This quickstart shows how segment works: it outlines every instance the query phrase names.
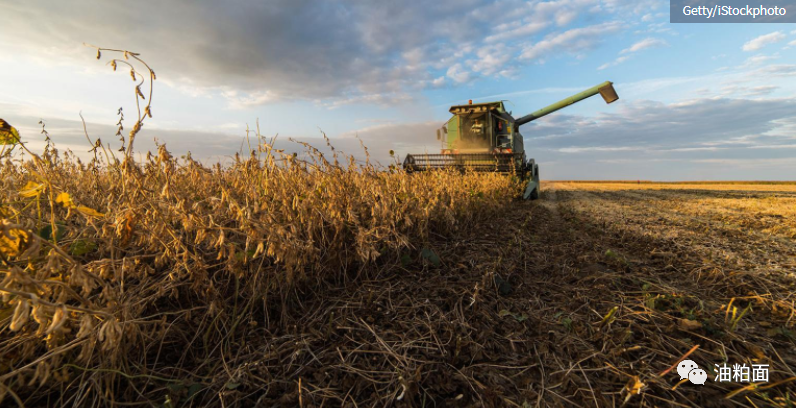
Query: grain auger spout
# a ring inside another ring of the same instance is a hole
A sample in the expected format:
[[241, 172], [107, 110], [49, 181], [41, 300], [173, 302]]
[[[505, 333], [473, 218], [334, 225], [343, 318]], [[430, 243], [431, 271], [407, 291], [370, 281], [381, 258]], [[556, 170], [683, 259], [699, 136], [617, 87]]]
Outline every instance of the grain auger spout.
[[619, 99], [617, 94], [613, 87], [612, 82], [606, 81], [606, 82], [569, 97], [517, 119], [515, 122], [517, 127], [542, 117], [597, 94], [600, 94], [606, 103], [609, 104]]
[[474, 171], [497, 172], [517, 175], [527, 183], [523, 195], [525, 199], [538, 199], [540, 187], [539, 172], [538, 166], [533, 159], [526, 159], [523, 137], [519, 132], [520, 126], [597, 94], [601, 95], [605, 102], [610, 104], [618, 99], [612, 83], [607, 81], [517, 119], [507, 112], [502, 101], [460, 105], [452, 106], [449, 110], [453, 115], [445, 125], [437, 131], [437, 138], [443, 146], [440, 154], [408, 154], [403, 163], [404, 169], [408, 172], [422, 171], [443, 168], [469, 169]]

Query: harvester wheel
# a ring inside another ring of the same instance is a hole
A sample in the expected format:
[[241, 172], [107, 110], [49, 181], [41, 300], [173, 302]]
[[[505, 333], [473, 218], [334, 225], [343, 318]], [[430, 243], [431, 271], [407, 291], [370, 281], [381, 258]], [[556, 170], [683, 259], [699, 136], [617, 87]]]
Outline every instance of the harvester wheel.
[[532, 171], [532, 175], [534, 182], [535, 180], [536, 187], [531, 193], [530, 198], [531, 200], [535, 200], [539, 198], [539, 194], [541, 186], [539, 174], [539, 167], [538, 165], [534, 163]]
[[538, 165], [534, 163], [533, 159], [530, 159], [528, 165], [527, 170], [525, 181], [526, 182], [525, 189], [523, 194], [523, 198], [529, 200], [535, 200], [539, 198], [540, 186], [539, 174]]

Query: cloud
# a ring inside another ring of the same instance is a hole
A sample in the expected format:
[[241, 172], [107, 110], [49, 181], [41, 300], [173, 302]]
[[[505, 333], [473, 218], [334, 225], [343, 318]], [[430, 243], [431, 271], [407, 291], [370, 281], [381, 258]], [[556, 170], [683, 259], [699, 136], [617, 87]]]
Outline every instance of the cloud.
[[186, 82], [191, 88], [209, 88], [228, 95], [232, 107], [244, 107], [296, 99], [311, 100], [357, 94], [411, 91], [417, 84], [432, 81], [430, 64], [444, 56], [445, 51], [438, 44], [462, 44], [483, 39], [493, 31], [493, 21], [483, 21], [477, 12], [486, 6], [469, 0], [464, 3], [444, 0], [431, 4], [378, 2], [309, 0], [298, 2], [287, 0], [239, 0], [223, 4], [206, 0], [200, 1], [178, 0], [167, 2], [143, 0], [134, 7], [117, 3], [76, 0], [68, 5], [54, 0], [3, 6], [4, 27], [1, 39], [47, 57], [56, 56], [61, 60], [79, 59], [84, 64], [94, 52], [81, 46], [82, 42], [137, 51], [158, 71], [159, 77], [172, 83]]
[[431, 87], [434, 88], [440, 88], [444, 87], [446, 83], [445, 76], [441, 76], [436, 78], [431, 81]]
[[780, 58], [778, 54], [770, 55], [766, 55], [760, 54], [748, 58], [739, 68], [747, 68], [761, 65], [764, 62]]
[[796, 118], [796, 99], [753, 99], [704, 98], [669, 104], [649, 101], [636, 101], [622, 105], [618, 111], [610, 109], [594, 118], [566, 115], [552, 115], [522, 128], [528, 145], [551, 149], [615, 146], [642, 147], [650, 151], [679, 148], [698, 147], [742, 139], [747, 146], [779, 144], [786, 139], [794, 140], [794, 135], [789, 133]]
[[[195, 95], [224, 95], [232, 108], [245, 108], [288, 100], [353, 99], [368, 94], [419, 94], [423, 89], [443, 86], [439, 72], [457, 66], [448, 76], [452, 84], [464, 84], [478, 76], [513, 76], [519, 52], [528, 61], [559, 50], [579, 52], [594, 48], [601, 36], [621, 29], [619, 22], [565, 31], [524, 50], [519, 47], [549, 28], [564, 29], [581, 18], [598, 19], [629, 12], [625, 4], [610, 1], [601, 7], [599, 0], [530, 1], [506, 0], [497, 3], [474, 0], [441, 0], [433, 2], [370, 2], [358, 0], [308, 0], [299, 2], [288, 0], [235, 0], [224, 4], [207, 0], [139, 1], [135, 7], [115, 2], [45, 0], [25, 3], [10, 3], [3, 6], [4, 26], [0, 41], [47, 59], [85, 63], [94, 52], [81, 46], [82, 42], [137, 51], [158, 71], [158, 76], [181, 91]], [[506, 54], [488, 53], [485, 49], [504, 46]]]
[[653, 38], [646, 38], [635, 43], [628, 48], [621, 50], [620, 54], [634, 53], [640, 51], [651, 48], [666, 46], [668, 46], [668, 44], [665, 40]]
[[338, 108], [346, 105], [357, 104], [378, 105], [383, 106], [399, 104], [409, 102], [413, 100], [413, 97], [408, 94], [399, 92], [395, 93], [371, 94], [358, 94], [330, 99], [323, 103], [320, 101], [317, 102], [332, 109]]
[[[604, 113], [592, 118], [572, 115], [552, 115], [522, 128], [526, 147], [541, 166], [544, 176], [553, 179], [575, 179], [642, 178], [672, 180], [726, 179], [792, 179], [792, 169], [796, 159], [796, 131], [796, 99], [770, 99], [764, 100], [742, 99], [719, 98], [701, 99], [669, 104], [647, 101], [640, 101], [618, 106], [619, 110], [606, 109]], [[727, 163], [757, 163], [753, 171], [740, 171]]]
[[457, 63], [449, 68], [446, 73], [447, 77], [451, 79], [457, 83], [466, 83], [471, 81], [473, 77], [472, 74], [464, 70], [461, 64]]
[[606, 63], [598, 67], [598, 70], [603, 70], [616, 65], [620, 64], [630, 58], [627, 56], [621, 56], [612, 62], [608, 63]]
[[780, 76], [796, 76], [796, 64], [773, 64], [775, 65], [770, 65], [760, 69], [754, 72], [757, 74]]
[[506, 25], [498, 26], [498, 33], [489, 36], [484, 40], [487, 42], [494, 42], [503, 41], [519, 37], [529, 36], [537, 33], [548, 27], [549, 23], [545, 22], [539, 22], [523, 23], [519, 22], [513, 27]]
[[653, 38], [646, 38], [635, 43], [629, 47], [620, 51], [620, 56], [616, 58], [613, 62], [603, 64], [596, 69], [602, 70], [621, 64], [630, 58], [630, 55], [622, 55], [625, 54], [631, 54], [648, 49], [664, 46], [668, 46], [668, 44], [665, 40]]
[[504, 44], [496, 44], [479, 48], [476, 52], [476, 58], [468, 61], [468, 64], [473, 71], [488, 76], [498, 75], [506, 77], [511, 76], [514, 70], [505, 67], [513, 58], [514, 54], [512, 50]]
[[243, 93], [236, 90], [229, 90], [222, 92], [222, 96], [228, 100], [232, 109], [240, 109], [258, 106], [278, 101], [280, 97], [272, 91], [256, 91], [249, 93]]
[[[575, 0], [543, 1], [533, 1], [523, 2], [510, 0], [494, 4], [499, 12], [496, 16], [501, 23], [495, 26], [494, 33], [485, 38], [486, 43], [496, 42], [525, 37], [536, 34], [553, 25], [563, 27], [573, 23], [581, 14], [588, 14], [593, 11], [594, 6], [599, 4], [599, 0]], [[508, 22], [503, 21], [506, 17], [510, 18]], [[511, 19], [512, 16], [520, 16], [516, 19]]]
[[733, 85], [729, 85], [721, 88], [719, 96], [736, 98], [743, 97], [759, 97], [768, 95], [780, 88], [779, 86], [769, 85], [756, 86], [752, 87]]
[[762, 35], [751, 40], [747, 42], [742, 46], [742, 50], [747, 52], [759, 50], [767, 45], [782, 41], [787, 37], [782, 31], [777, 31], [768, 34]]
[[597, 46], [605, 35], [617, 32], [622, 28], [620, 22], [607, 22], [601, 24], [568, 30], [558, 34], [552, 34], [545, 37], [545, 39], [525, 48], [520, 55], [520, 59], [525, 60], [541, 60], [551, 54], [566, 52], [572, 53], [590, 50]]

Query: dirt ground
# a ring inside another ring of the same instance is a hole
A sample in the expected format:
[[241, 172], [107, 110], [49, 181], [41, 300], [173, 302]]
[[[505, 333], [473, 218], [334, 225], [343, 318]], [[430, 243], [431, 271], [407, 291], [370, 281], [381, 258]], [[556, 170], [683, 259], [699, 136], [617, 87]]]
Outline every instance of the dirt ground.
[[[242, 347], [239, 361], [226, 362], [245, 375], [263, 379], [263, 389], [231, 389], [219, 396], [224, 402], [290, 406], [592, 406], [791, 406], [796, 398], [796, 330], [793, 326], [796, 273], [795, 229], [796, 189], [792, 186], [746, 186], [547, 183], [540, 201], [516, 203], [508, 213], [473, 234], [435, 242], [438, 266], [420, 258], [383, 266], [381, 275], [345, 283], [319, 297], [306, 292], [305, 301], [285, 307], [292, 331], [269, 334], [267, 345]], [[715, 382], [716, 364], [769, 364], [769, 382]], [[709, 376], [704, 386], [681, 380], [674, 367], [684, 356], [698, 364]]]

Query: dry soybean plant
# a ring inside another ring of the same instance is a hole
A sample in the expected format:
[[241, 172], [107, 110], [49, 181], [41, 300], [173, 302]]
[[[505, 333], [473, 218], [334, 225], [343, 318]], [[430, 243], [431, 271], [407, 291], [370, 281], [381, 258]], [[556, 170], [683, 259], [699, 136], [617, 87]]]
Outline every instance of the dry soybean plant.
[[[134, 403], [175, 406], [175, 390], [182, 389], [183, 402], [201, 398], [204, 404], [218, 404], [215, 395], [233, 387], [223, 362], [233, 356], [248, 330], [259, 325], [272, 334], [288, 329], [284, 307], [331, 282], [344, 282], [379, 269], [379, 265], [409, 256], [420, 258], [430, 236], [443, 236], [471, 227], [498, 211], [519, 189], [515, 181], [496, 175], [436, 173], [409, 175], [394, 168], [379, 168], [336, 154], [332, 163], [316, 150], [310, 150], [307, 161], [276, 149], [257, 133], [258, 147], [227, 166], [206, 166], [190, 158], [176, 159], [163, 145], [139, 163], [132, 158], [133, 143], [145, 120], [151, 115], [153, 72], [135, 52], [97, 48], [97, 58], [108, 52], [122, 56], [109, 62], [113, 69], [130, 68], [139, 114], [125, 141], [121, 160], [99, 139], [92, 143], [95, 156], [89, 163], [51, 149], [41, 156], [26, 149], [24, 137], [3, 121], [0, 203], [0, 398], [3, 404], [95, 406]], [[24, 148], [26, 159], [12, 153]], [[150, 87], [145, 98], [142, 86]]]

